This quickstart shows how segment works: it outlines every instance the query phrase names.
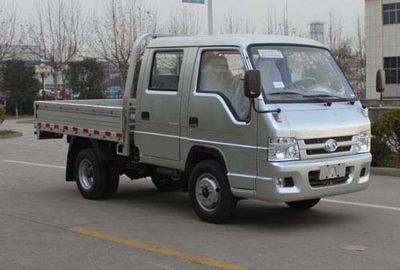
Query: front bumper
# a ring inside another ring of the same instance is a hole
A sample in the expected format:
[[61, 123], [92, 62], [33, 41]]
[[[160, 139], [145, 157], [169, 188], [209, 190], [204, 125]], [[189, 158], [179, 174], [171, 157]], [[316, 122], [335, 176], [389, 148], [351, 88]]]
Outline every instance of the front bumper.
[[[253, 193], [245, 192], [241, 195], [239, 190], [233, 190], [234, 195], [257, 199], [270, 202], [286, 202], [313, 199], [342, 194], [354, 192], [366, 189], [369, 184], [370, 165], [372, 157], [370, 153], [361, 154], [331, 158], [320, 160], [309, 160], [286, 162], [275, 162], [273, 163], [258, 161], [258, 175], [255, 182], [255, 189]], [[323, 186], [312, 186], [309, 179], [310, 172], [320, 171], [323, 166], [338, 164], [344, 164], [349, 171], [345, 178], [342, 182]], [[291, 179], [292, 185], [288, 187], [281, 186], [278, 179], [286, 179]]]

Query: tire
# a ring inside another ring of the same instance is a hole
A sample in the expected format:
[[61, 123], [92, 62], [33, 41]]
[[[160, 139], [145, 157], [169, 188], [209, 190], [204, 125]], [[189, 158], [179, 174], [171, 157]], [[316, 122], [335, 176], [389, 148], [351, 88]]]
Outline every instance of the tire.
[[231, 192], [229, 183], [225, 172], [220, 164], [212, 160], [206, 160], [197, 164], [192, 171], [189, 178], [189, 194], [193, 209], [200, 219], [206, 222], [218, 224], [224, 223], [229, 221], [233, 218], [233, 214], [236, 206], [237, 201]]
[[159, 191], [164, 192], [179, 190], [181, 186], [181, 180], [179, 179], [174, 179], [174, 178], [170, 176], [154, 175], [151, 178], [152, 181], [155, 186]]
[[83, 149], [78, 155], [75, 162], [75, 176], [76, 182], [78, 189], [83, 197], [87, 199], [94, 200], [101, 199], [105, 196], [106, 188], [112, 189], [110, 185], [107, 185], [107, 171], [100, 163], [94, 150], [95, 149]]
[[306, 210], [310, 209], [315, 206], [315, 205], [319, 203], [320, 199], [312, 199], [310, 200], [297, 201], [291, 202], [286, 202], [287, 205], [291, 208], [299, 210]]

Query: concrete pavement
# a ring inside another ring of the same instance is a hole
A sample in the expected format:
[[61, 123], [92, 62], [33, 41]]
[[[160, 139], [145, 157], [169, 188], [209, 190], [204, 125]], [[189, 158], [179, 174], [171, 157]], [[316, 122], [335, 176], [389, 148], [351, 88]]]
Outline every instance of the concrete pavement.
[[139, 243], [144, 243], [208, 259], [224, 262], [230, 265], [251, 269], [400, 269], [400, 179], [395, 177], [371, 176], [371, 187], [364, 192], [329, 198], [330, 201], [323, 201], [311, 211], [294, 211], [281, 204], [269, 204], [250, 200], [242, 201], [238, 204], [235, 221], [231, 224], [221, 225], [207, 224], [199, 221], [191, 209], [187, 194], [179, 192], [159, 193], [148, 180], [133, 181], [123, 177], [120, 188], [115, 197], [102, 201], [89, 201], [81, 198], [74, 183], [64, 183], [64, 170], [67, 146], [64, 140], [37, 141], [34, 137], [32, 125], [6, 121], [0, 128], [23, 131], [23, 137], [0, 141], [0, 269], [216, 269], [211, 266], [94, 237], [74, 232], [73, 228], [79, 227]]

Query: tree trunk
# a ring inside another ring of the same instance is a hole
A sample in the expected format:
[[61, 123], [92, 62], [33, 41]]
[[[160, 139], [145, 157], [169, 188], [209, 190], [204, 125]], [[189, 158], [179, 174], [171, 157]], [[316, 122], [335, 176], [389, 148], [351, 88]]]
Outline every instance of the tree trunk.
[[16, 101], [15, 108], [15, 113], [17, 120], [19, 117], [18, 102], [17, 103]]
[[58, 69], [54, 67], [53, 68], [51, 74], [52, 74], [53, 80], [53, 90], [55, 94], [55, 99], [57, 99], [58, 85], [58, 79], [57, 77], [58, 73]]

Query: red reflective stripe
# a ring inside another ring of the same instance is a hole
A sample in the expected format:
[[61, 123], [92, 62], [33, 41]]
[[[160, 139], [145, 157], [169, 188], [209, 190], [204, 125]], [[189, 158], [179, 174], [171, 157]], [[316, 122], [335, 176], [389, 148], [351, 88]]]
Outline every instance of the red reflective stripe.
[[100, 134], [99, 130], [94, 130], [94, 132], [92, 132], [96, 135], [99, 135]]
[[86, 128], [84, 128], [83, 131], [83, 133], [89, 133], [89, 130]]
[[42, 125], [43, 124], [39, 122], [35, 124], [38, 126], [36, 127], [41, 127]]
[[65, 130], [68, 130], [69, 129], [68, 126], [63, 126], [64, 131]]
[[78, 128], [76, 127], [74, 127], [72, 128], [73, 132], [78, 132]]
[[105, 136], [111, 137], [111, 132], [109, 131], [105, 131]]
[[48, 128], [50, 128], [50, 125], [51, 124], [47, 123], [44, 125]]
[[121, 133], [117, 133], [116, 136], [118, 139], [122, 139], [123, 135]]
[[54, 126], [55, 129], [58, 129], [59, 127], [58, 123], [57, 125], [56, 123]]

